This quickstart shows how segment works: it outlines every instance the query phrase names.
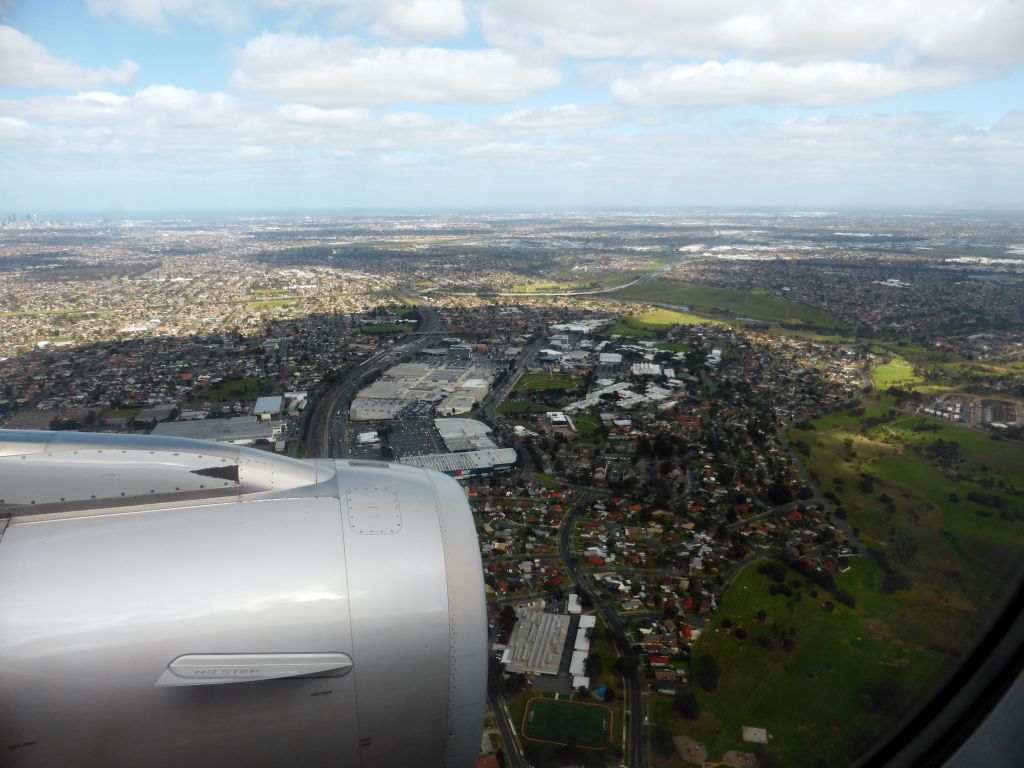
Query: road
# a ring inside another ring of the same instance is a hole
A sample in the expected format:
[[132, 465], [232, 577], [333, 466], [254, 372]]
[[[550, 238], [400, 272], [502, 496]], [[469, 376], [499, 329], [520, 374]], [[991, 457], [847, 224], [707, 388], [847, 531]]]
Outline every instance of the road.
[[522, 752], [521, 747], [513, 731], [514, 727], [511, 723], [511, 715], [501, 696], [494, 690], [489, 689], [488, 695], [493, 715], [499, 729], [505, 749], [506, 764], [511, 768], [527, 768], [528, 764]]
[[599, 610], [614, 635], [618, 652], [624, 663], [624, 677], [628, 692], [629, 712], [627, 722], [629, 739], [628, 752], [628, 765], [638, 768], [644, 767], [644, 701], [638, 661], [629, 643], [625, 628], [619, 616], [584, 580], [571, 550], [572, 532], [581, 507], [590, 501], [590, 494], [583, 494], [577, 501], [564, 519], [559, 532], [559, 545], [562, 558], [578, 590], [585, 593]]
[[541, 337], [527, 346], [520, 355], [515, 366], [499, 386], [491, 390], [481, 403], [479, 418], [494, 427], [494, 410], [509, 394], [529, 363], [543, 344], [545, 338]]
[[[378, 371], [390, 366], [402, 357], [419, 349], [430, 343], [432, 335], [424, 335], [379, 351], [349, 371], [319, 399], [306, 428], [306, 455], [310, 458], [344, 458], [347, 453], [346, 438], [348, 405], [365, 380]], [[428, 334], [443, 331], [443, 324], [437, 311], [423, 302], [420, 296], [401, 288], [398, 293], [409, 302], [417, 304], [421, 318], [419, 329]]]

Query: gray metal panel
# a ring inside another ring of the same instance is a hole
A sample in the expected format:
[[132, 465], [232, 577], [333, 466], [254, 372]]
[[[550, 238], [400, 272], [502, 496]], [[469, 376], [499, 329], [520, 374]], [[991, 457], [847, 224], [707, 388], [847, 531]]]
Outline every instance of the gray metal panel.
[[340, 511], [337, 499], [305, 499], [292, 501], [262, 501], [41, 522], [13, 522], [0, 545], [0, 743], [6, 763], [13, 766], [146, 765], [358, 765], [355, 676], [264, 681], [238, 685], [171, 688], [154, 686], [169, 663], [186, 653], [346, 653], [359, 663], [352, 649]]
[[[244, 489], [234, 498], [185, 499], [203, 491], [168, 491], [157, 505], [152, 497], [95, 508], [102, 500], [66, 501], [53, 510], [16, 506], [0, 542], [0, 746], [5, 766], [209, 765], [470, 766], [479, 748], [486, 683], [485, 607], [478, 545], [465, 493], [452, 479], [422, 470], [375, 462], [297, 462], [270, 454], [191, 441], [103, 435], [0, 432], [0, 487], [41, 494], [45, 472], [26, 479], [19, 468], [49, 460], [61, 483], [109, 467], [129, 484], [188, 472], [192, 455], [238, 461]], [[244, 684], [157, 686], [176, 661], [201, 674], [248, 675]], [[300, 670], [302, 664], [317, 676], [254, 680]], [[331, 666], [344, 655], [354, 666]]]
[[488, 646], [486, 608], [479, 543], [470, 508], [463, 489], [454, 479], [431, 471], [428, 475], [434, 492], [443, 537], [449, 608], [450, 653], [449, 662], [449, 739], [446, 765], [452, 768], [472, 765], [480, 747], [487, 682], [487, 656]]
[[[347, 466], [339, 462], [339, 488], [343, 494], [347, 488], [382, 488], [380, 502], [389, 503], [391, 494], [397, 495], [402, 521], [400, 529], [390, 535], [360, 534], [347, 525], [344, 531], [352, 623], [354, 676], [358, 694], [359, 728], [363, 768], [389, 768], [393, 766], [443, 766], [447, 738], [449, 645], [447, 592], [438, 517], [430, 484], [422, 472], [385, 467]], [[401, 737], [396, 739], [396, 728], [400, 726]]]
[[[320, 496], [320, 490], [311, 488], [333, 477], [334, 468], [322, 463], [312, 464], [260, 451], [192, 440], [103, 434], [0, 430], [0, 511], [10, 510], [20, 515], [107, 510], [147, 504], [187, 503], [191, 501], [223, 501], [225, 496], [281, 495]], [[336, 492], [332, 483], [329, 495]]]

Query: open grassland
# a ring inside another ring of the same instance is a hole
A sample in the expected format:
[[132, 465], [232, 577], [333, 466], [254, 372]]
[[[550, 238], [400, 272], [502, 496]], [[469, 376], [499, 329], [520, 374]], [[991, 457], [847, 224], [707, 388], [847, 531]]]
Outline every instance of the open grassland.
[[771, 735], [771, 750], [778, 766], [803, 766], [844, 764], [869, 745], [950, 663], [946, 655], [902, 630], [902, 605], [880, 590], [886, 574], [866, 557], [851, 558], [849, 572], [837, 575], [838, 586], [855, 597], [854, 607], [841, 604], [834, 596], [786, 568], [783, 583], [791, 594], [770, 594], [776, 580], [749, 565], [728, 590], [714, 618], [694, 649], [694, 667], [702, 656], [713, 656], [722, 672], [713, 694], [696, 686], [701, 716], [681, 730], [709, 747], [709, 758], [719, 757], [728, 749], [743, 749], [741, 726], [766, 727]]
[[517, 382], [512, 390], [517, 391], [544, 390], [569, 390], [576, 389], [579, 382], [568, 374], [556, 373], [524, 373]]
[[517, 284], [513, 285], [509, 290], [513, 293], [519, 293], [528, 294], [535, 293], [566, 292], [584, 289], [585, 284], [577, 282], [564, 282], [543, 280], [529, 283]]
[[[1024, 444], [993, 439], [979, 430], [915, 416], [892, 416], [887, 408], [867, 402], [862, 408], [833, 414], [792, 427], [788, 437], [807, 450], [805, 464], [857, 535], [861, 556], [852, 560], [852, 571], [837, 576], [838, 586], [855, 599], [852, 609], [835, 600], [832, 612], [808, 613], [808, 589], [797, 602], [764, 595], [766, 576], [746, 571], [726, 594], [709, 632], [698, 644], [698, 653], [715, 653], [723, 671], [719, 692], [701, 695], [705, 711], [693, 730], [715, 746], [735, 739], [738, 724], [765, 726], [775, 735], [772, 749], [790, 765], [814, 764], [800, 742], [800, 727], [815, 735], [814, 748], [836, 760], [849, 759], [913, 703], [922, 701], [975, 639], [1022, 574], [1024, 546]], [[737, 645], [720, 623], [730, 617], [754, 636], [763, 629], [750, 623], [751, 611], [767, 610], [767, 622], [797, 629], [792, 652]], [[748, 665], [749, 654], [760, 654], [760, 665]]]
[[821, 310], [754, 292], [697, 285], [690, 285], [672, 281], [652, 280], [612, 294], [616, 298], [671, 304], [690, 307], [693, 311], [713, 315], [725, 315], [797, 325], [808, 325], [830, 329], [840, 329], [844, 327], [839, 320]]
[[893, 355], [888, 362], [875, 366], [871, 371], [871, 377], [873, 385], [877, 390], [884, 390], [894, 386], [905, 388], [910, 388], [923, 382], [923, 378], [915, 372], [913, 364], [901, 356]]
[[662, 309], [657, 309], [634, 315], [622, 315], [607, 332], [612, 335], [620, 335], [643, 339], [655, 338], [662, 332], [676, 325], [691, 325], [713, 323], [718, 322], [692, 314]]
[[713, 759], [727, 749], [742, 748], [739, 729], [744, 725], [766, 727], [772, 735], [771, 750], [778, 766], [848, 763], [929, 694], [964, 653], [1020, 576], [1024, 544], [1024, 446], [964, 427], [918, 417], [894, 417], [880, 404], [867, 403], [861, 408], [832, 414], [791, 428], [789, 438], [809, 450], [805, 464], [857, 534], [861, 555], [845, 561], [851, 570], [836, 575], [836, 585], [854, 600], [850, 606], [788, 569], [783, 582], [791, 594], [770, 594], [776, 580], [752, 566], [745, 569], [729, 589], [694, 653], [694, 670], [704, 655], [713, 656], [722, 672], [714, 693], [695, 686], [701, 707], [700, 719], [690, 724], [663, 706], [658, 717], [675, 719], [670, 725], [706, 744]]
[[195, 393], [198, 399], [209, 401], [219, 401], [253, 399], [269, 394], [275, 389], [273, 383], [269, 380], [247, 377], [228, 380], [221, 382], [214, 387]]
[[585, 414], [575, 414], [571, 416], [573, 424], [579, 437], [585, 440], [596, 434], [600, 428], [600, 421], [598, 417]]

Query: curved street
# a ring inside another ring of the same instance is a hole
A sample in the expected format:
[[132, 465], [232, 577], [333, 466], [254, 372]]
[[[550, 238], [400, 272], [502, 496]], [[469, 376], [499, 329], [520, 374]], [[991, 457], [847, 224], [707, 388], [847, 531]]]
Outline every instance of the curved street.
[[586, 594], [603, 617], [613, 634], [619, 655], [623, 662], [623, 674], [628, 692], [628, 713], [626, 722], [629, 744], [627, 764], [636, 768], [644, 767], [644, 708], [643, 689], [637, 660], [629, 643], [621, 618], [584, 580], [571, 551], [571, 536], [581, 506], [590, 500], [589, 494], [582, 494], [563, 520], [559, 532], [559, 545], [561, 556], [578, 590]]

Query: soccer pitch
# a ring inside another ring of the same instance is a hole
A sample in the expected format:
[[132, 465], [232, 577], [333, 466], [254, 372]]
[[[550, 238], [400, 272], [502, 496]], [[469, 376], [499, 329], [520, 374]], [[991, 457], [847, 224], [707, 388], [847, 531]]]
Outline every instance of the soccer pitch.
[[586, 748], [603, 748], [608, 745], [610, 738], [612, 712], [607, 706], [543, 698], [534, 698], [528, 702], [524, 717], [522, 732], [524, 737], [536, 741], [559, 744], [567, 744], [571, 741], [578, 746]]

